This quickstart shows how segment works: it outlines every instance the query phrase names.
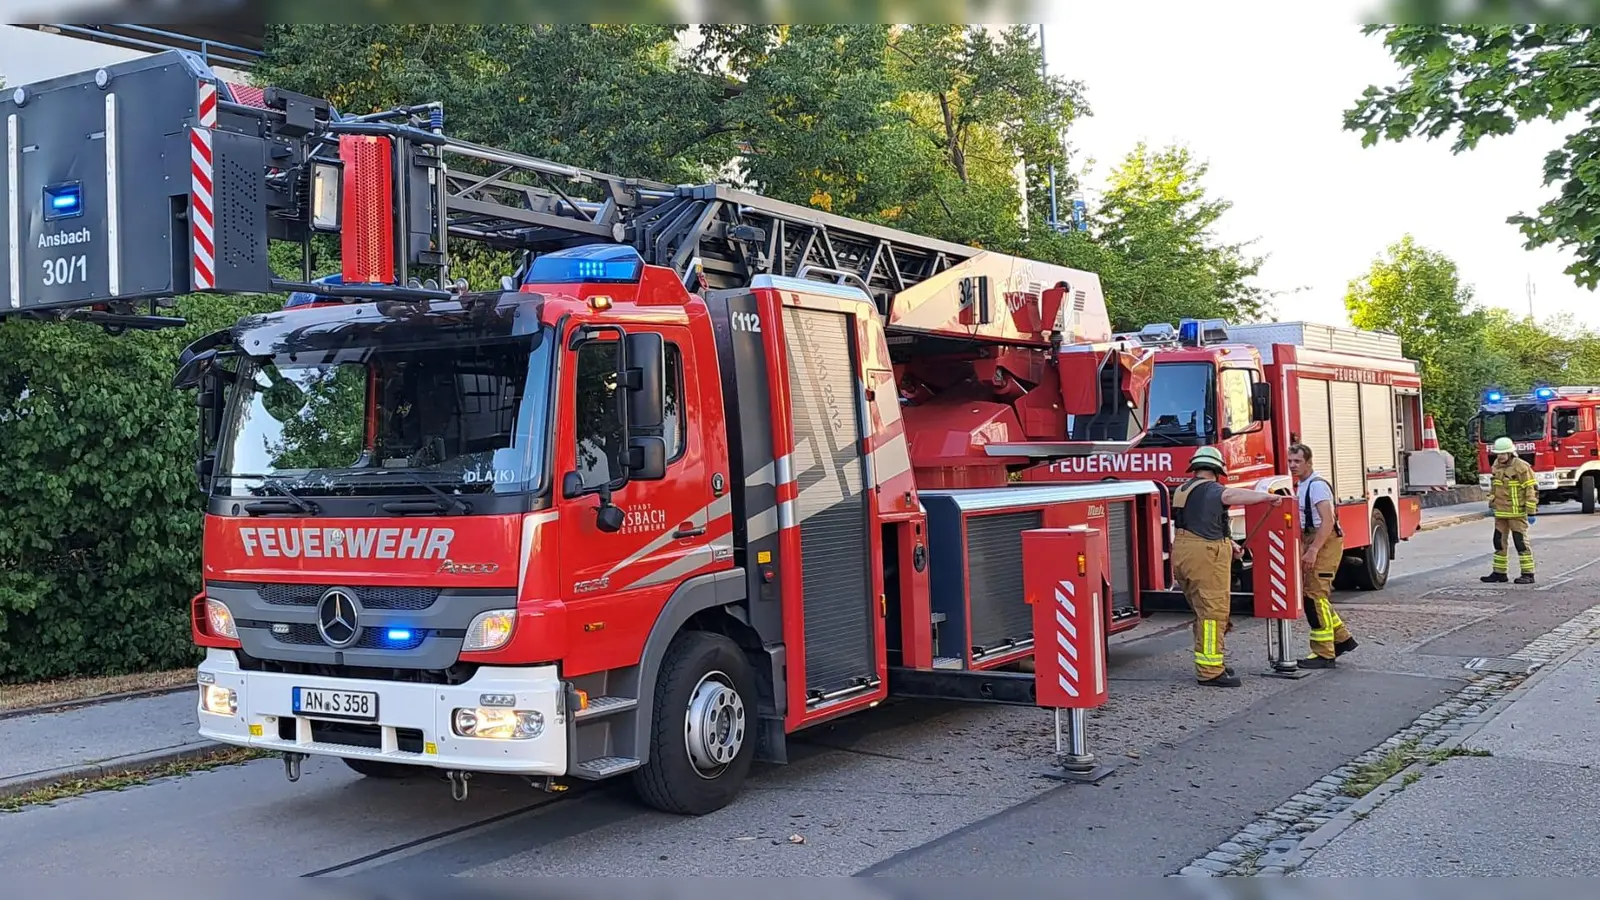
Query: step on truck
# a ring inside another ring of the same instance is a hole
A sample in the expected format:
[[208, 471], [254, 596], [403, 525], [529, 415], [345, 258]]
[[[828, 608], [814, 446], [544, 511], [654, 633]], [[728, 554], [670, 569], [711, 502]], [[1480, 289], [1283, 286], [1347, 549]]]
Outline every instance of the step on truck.
[[1515, 394], [1494, 387], [1486, 391], [1477, 413], [1469, 423], [1469, 436], [1477, 455], [1480, 487], [1489, 491], [1492, 462], [1491, 444], [1504, 436], [1513, 440], [1518, 455], [1533, 467], [1541, 505], [1578, 500], [1585, 515], [1595, 513], [1597, 487], [1600, 483], [1600, 435], [1597, 431], [1597, 412], [1600, 408], [1600, 386], [1560, 386], [1540, 385], [1525, 394]]
[[[283, 309], [246, 318], [187, 347], [173, 380], [199, 407], [197, 481], [205, 497], [203, 584], [189, 611], [199, 664], [198, 729], [208, 739], [281, 753], [292, 781], [306, 756], [336, 757], [367, 777], [442, 770], [461, 800], [473, 772], [525, 776], [546, 788], [628, 774], [646, 803], [682, 815], [716, 810], [736, 796], [754, 759], [785, 762], [787, 735], [899, 696], [1035, 704], [1034, 624], [1024, 580], [1071, 561], [1024, 555], [1024, 534], [1082, 533], [1077, 562], [1100, 638], [1139, 623], [1142, 594], [1170, 583], [1166, 487], [1153, 480], [1012, 486], [1015, 472], [1068, 455], [1121, 452], [1138, 442], [1154, 351], [1113, 337], [1097, 276], [845, 219], [718, 185], [668, 185], [574, 168], [448, 137], [437, 103], [348, 117], [316, 97], [225, 84], [195, 56], [178, 50], [16, 89], [0, 101], [8, 176], [3, 315], [91, 322], [111, 330], [173, 326], [172, 296], [221, 293], [291, 294]], [[477, 293], [450, 273], [461, 241], [512, 253], [519, 262], [495, 292]], [[298, 272], [274, 272], [267, 253], [275, 241], [302, 248]], [[339, 271], [318, 278], [311, 251], [321, 240], [338, 243]]]
[[[1392, 334], [1302, 322], [1229, 325], [1224, 320], [1184, 320], [1176, 326], [1159, 322], [1117, 337], [1155, 350], [1143, 435], [1134, 451], [1062, 457], [1025, 472], [1025, 483], [1081, 483], [1150, 478], [1175, 488], [1190, 477], [1186, 466], [1199, 446], [1217, 446], [1228, 465], [1228, 484], [1288, 494], [1295, 489], [1287, 464], [1289, 446], [1301, 442], [1311, 449], [1314, 468], [1331, 482], [1347, 555], [1335, 581], [1337, 587], [1379, 591], [1386, 584], [1397, 544], [1412, 537], [1421, 522], [1421, 493], [1448, 486], [1449, 459], [1439, 450], [1425, 448], [1419, 364], [1404, 357], [1398, 338]], [[1250, 608], [1248, 557], [1236, 564], [1235, 607]], [[1146, 594], [1145, 611], [1185, 608], [1180, 594]], [[1234, 538], [1242, 543], [1246, 531], [1242, 510], [1235, 509]], [[1075, 437], [1094, 428], [1093, 422], [1071, 425]]]

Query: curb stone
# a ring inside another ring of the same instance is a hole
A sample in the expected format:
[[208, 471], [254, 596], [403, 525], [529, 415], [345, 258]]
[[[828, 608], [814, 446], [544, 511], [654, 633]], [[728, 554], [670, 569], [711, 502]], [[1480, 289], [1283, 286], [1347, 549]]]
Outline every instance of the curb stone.
[[1477, 513], [1462, 513], [1436, 517], [1431, 519], [1424, 519], [1417, 527], [1418, 532], [1434, 530], [1478, 520], [1489, 516], [1489, 512], [1485, 510]]
[[228, 745], [209, 741], [204, 741], [142, 753], [123, 756], [97, 762], [60, 768], [0, 779], [0, 800], [12, 798], [59, 783], [103, 778], [134, 770], [200, 759], [219, 751], [227, 749]]
[[0, 720], [58, 713], [128, 700], [143, 699], [174, 694], [195, 689], [195, 683], [187, 683], [182, 685], [154, 688], [147, 688], [74, 700], [69, 700], [5, 710], [0, 710]]
[[[1245, 847], [1241, 862], [1222, 871], [1215, 854], [1228, 855], [1218, 847], [1183, 867], [1174, 876], [1288, 876], [1317, 852], [1403, 787], [1409, 774], [1426, 769], [1426, 761], [1413, 762], [1359, 799], [1338, 792], [1360, 767], [1376, 762], [1404, 744], [1414, 743], [1419, 753], [1456, 749], [1557, 665], [1571, 659], [1600, 640], [1600, 606], [1596, 604], [1509, 656], [1530, 663], [1534, 671], [1523, 675], [1473, 672], [1468, 685], [1418, 718], [1411, 725], [1317, 781], [1290, 800], [1241, 829], [1224, 843]], [[1324, 797], [1320, 803], [1305, 803], [1305, 797]]]

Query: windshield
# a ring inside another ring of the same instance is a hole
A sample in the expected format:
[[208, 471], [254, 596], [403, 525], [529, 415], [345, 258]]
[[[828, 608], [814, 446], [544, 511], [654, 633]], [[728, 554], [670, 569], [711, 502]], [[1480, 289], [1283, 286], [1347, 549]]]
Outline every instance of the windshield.
[[218, 490], [237, 495], [263, 495], [265, 478], [300, 495], [374, 495], [428, 492], [429, 487], [457, 494], [520, 492], [539, 488], [545, 469], [552, 339], [541, 332], [474, 342], [393, 348], [383, 346], [281, 354], [244, 359], [229, 393], [229, 410], [218, 453]]
[[1480, 414], [1479, 439], [1488, 444], [1501, 437], [1507, 437], [1516, 442], [1525, 442], [1543, 439], [1545, 432], [1545, 410], [1541, 407], [1519, 407], [1505, 412], [1485, 412]]
[[1151, 445], [1194, 446], [1209, 444], [1214, 430], [1214, 368], [1208, 363], [1182, 362], [1178, 363], [1159, 363], [1155, 366], [1149, 390], [1147, 443]]

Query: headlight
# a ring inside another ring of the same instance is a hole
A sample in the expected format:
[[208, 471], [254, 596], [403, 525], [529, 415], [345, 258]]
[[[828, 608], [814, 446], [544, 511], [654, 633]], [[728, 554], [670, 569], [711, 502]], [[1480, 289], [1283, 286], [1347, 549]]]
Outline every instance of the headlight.
[[469, 624], [462, 648], [464, 652], [489, 651], [498, 649], [506, 644], [511, 638], [516, 614], [515, 610], [494, 610], [481, 613]]
[[236, 625], [230, 611], [226, 605], [216, 599], [206, 598], [206, 613], [210, 633], [216, 637], [234, 639], [238, 638]]
[[212, 684], [200, 684], [201, 706], [206, 712], [218, 715], [232, 716], [237, 714], [237, 695], [234, 690]]
[[524, 740], [536, 737], [542, 733], [544, 726], [544, 717], [539, 711], [496, 708], [464, 708], [453, 710], [453, 729], [458, 736], [470, 738]]

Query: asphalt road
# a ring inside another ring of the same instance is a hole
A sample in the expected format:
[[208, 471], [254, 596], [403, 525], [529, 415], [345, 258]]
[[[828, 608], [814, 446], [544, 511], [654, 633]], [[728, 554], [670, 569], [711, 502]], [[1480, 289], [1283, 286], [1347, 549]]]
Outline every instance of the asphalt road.
[[[1229, 636], [1229, 656], [1247, 683], [1234, 691], [1194, 685], [1184, 616], [1155, 616], [1112, 644], [1111, 702], [1090, 716], [1090, 748], [1119, 770], [1097, 786], [1063, 785], [1041, 778], [1054, 750], [1050, 713], [1040, 710], [900, 702], [796, 738], [791, 765], [759, 769], [740, 801], [700, 819], [678, 819], [638, 808], [623, 785], [544, 794], [514, 779], [475, 778], [467, 802], [454, 803], [442, 779], [384, 782], [362, 779], [336, 761], [309, 760], [299, 783], [286, 783], [280, 763], [271, 759], [0, 815], [0, 871], [8, 874], [361, 875], [383, 883], [422, 875], [1163, 874], [1175, 871], [1254, 818], [1399, 729], [1461, 685], [1467, 660], [1509, 653], [1594, 602], [1593, 542], [1600, 520], [1575, 513], [1546, 512], [1534, 529], [1542, 582], [1534, 588], [1478, 583], [1489, 566], [1488, 521], [1423, 533], [1401, 547], [1386, 591], [1335, 598], [1362, 646], [1338, 670], [1291, 681], [1254, 676], [1265, 664], [1266, 623], [1244, 619]], [[94, 848], [91, 854], [62, 854], [63, 845]]]

